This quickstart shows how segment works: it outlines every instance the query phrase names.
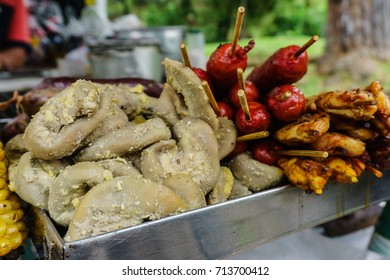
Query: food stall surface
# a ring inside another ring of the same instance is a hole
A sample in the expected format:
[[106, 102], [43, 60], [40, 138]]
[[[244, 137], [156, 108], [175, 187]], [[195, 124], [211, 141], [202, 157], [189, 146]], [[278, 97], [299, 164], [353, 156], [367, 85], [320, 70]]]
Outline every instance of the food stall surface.
[[27, 73], [26, 70], [24, 74], [21, 70], [19, 73], [13, 72], [15, 73], [7, 72], [0, 72], [0, 94], [9, 93], [15, 91], [15, 90], [20, 91], [33, 88], [39, 84], [43, 79], [43, 75], [39, 72], [36, 71]]
[[367, 249], [375, 227], [371, 226], [339, 237], [328, 237], [322, 234], [321, 228], [311, 228], [288, 236], [232, 256], [226, 259], [233, 260], [253, 260], [257, 259], [272, 260], [366, 260], [379, 260], [385, 258], [373, 251]]
[[[288, 259], [358, 259], [375, 258], [366, 252], [367, 246], [360, 243], [361, 248], [347, 250], [348, 239], [339, 241], [321, 236], [315, 227], [324, 223], [387, 200], [390, 196], [390, 190], [387, 186], [390, 174], [384, 172], [384, 177], [378, 180], [370, 174], [364, 174], [357, 184], [329, 184], [321, 196], [307, 194], [292, 186], [282, 186], [233, 200], [209, 206], [173, 216], [104, 234], [66, 243], [45, 212], [33, 207], [31, 212], [34, 244], [40, 258], [45, 259], [223, 259], [231, 257], [243, 258]], [[335, 246], [342, 250], [339, 254], [333, 249]]]
[[[304, 230], [279, 239], [269, 243], [249, 249], [226, 258], [226, 260], [379, 260], [384, 259], [384, 257], [368, 249], [369, 243], [374, 230], [374, 226], [370, 226], [341, 236], [333, 237], [324, 236], [322, 227], [315, 227]], [[36, 259], [35, 253], [29, 240], [25, 250], [25, 253], [19, 258], [22, 260]]]

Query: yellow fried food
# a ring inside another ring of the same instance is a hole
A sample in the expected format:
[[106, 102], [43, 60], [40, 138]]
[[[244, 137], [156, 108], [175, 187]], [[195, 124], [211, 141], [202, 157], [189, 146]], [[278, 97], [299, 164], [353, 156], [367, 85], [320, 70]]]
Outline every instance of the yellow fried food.
[[332, 173], [331, 169], [323, 163], [312, 159], [303, 159], [296, 157], [284, 157], [278, 160], [278, 165], [281, 167], [291, 183], [304, 190], [308, 192], [314, 191], [317, 195], [322, 194], [323, 189], [328, 181]]
[[[24, 215], [24, 211], [22, 210], [20, 200], [18, 196], [10, 190], [8, 186], [7, 175], [7, 165], [3, 156], [1, 160], [2, 166], [0, 178], [0, 257], [7, 255], [11, 251], [16, 249], [23, 245], [26, 239], [27, 235], [26, 226], [23, 220]], [[1, 142], [0, 148], [1, 153], [3, 155], [2, 144]]]
[[317, 140], [323, 134], [328, 131], [330, 124], [330, 116], [325, 112], [319, 112], [312, 115], [308, 114], [302, 115], [298, 120], [283, 127], [276, 131], [275, 138], [280, 142], [286, 145], [292, 146], [297, 145], [311, 143]]

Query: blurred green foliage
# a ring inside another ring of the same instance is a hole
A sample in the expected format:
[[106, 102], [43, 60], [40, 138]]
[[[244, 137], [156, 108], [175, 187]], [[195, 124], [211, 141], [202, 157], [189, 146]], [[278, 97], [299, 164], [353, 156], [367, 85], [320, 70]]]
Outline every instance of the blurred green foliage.
[[259, 34], [255, 35], [278, 35], [282, 34], [307, 35], [311, 35], [315, 34], [322, 35], [324, 34], [324, 28], [326, 24], [327, 6], [327, 1], [321, 0], [291, 0], [287, 1], [275, 1], [276, 3], [273, 7], [272, 12], [265, 14], [258, 19], [259, 29]]
[[314, 34], [323, 35], [326, 21], [327, 5], [327, 1], [321, 0], [234, 0], [228, 1], [224, 0], [109, 0], [108, 12], [111, 19], [127, 14], [134, 13], [148, 26], [183, 25], [189, 28], [196, 28], [202, 30], [206, 36], [208, 42], [223, 41], [227, 41], [231, 38], [235, 21], [237, 8], [242, 4], [246, 9], [244, 21], [241, 33], [243, 37], [249, 37], [290, 34], [291, 35], [312, 35]]

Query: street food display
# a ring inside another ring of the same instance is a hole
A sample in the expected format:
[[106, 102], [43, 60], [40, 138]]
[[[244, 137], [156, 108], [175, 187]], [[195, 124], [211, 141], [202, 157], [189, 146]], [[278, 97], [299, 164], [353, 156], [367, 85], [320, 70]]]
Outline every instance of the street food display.
[[[248, 53], [254, 46], [253, 39], [244, 49], [235, 42], [219, 46], [210, 57], [206, 69], [193, 69], [185, 55], [185, 46], [181, 46], [184, 63], [167, 58], [162, 61], [167, 79], [162, 85], [154, 81], [135, 79], [126, 80], [48, 79], [40, 86], [22, 96], [14, 96], [11, 102], [15, 102], [21, 113], [3, 128], [5, 139], [2, 174], [0, 188], [0, 257], [22, 245], [27, 235], [19, 199], [47, 213], [54, 224], [65, 230], [62, 236], [67, 243], [100, 235], [251, 195], [287, 183], [299, 187], [308, 195], [322, 195], [328, 182], [354, 184], [365, 170], [379, 178], [389, 166], [390, 101], [379, 82], [375, 81], [363, 89], [335, 90], [308, 97], [294, 85], [306, 72], [308, 64], [307, 48], [319, 38], [314, 36], [303, 48], [293, 45], [279, 50], [249, 74], [246, 81], [243, 77]], [[239, 16], [245, 11], [239, 8]], [[12, 212], [17, 214], [8, 219]]]

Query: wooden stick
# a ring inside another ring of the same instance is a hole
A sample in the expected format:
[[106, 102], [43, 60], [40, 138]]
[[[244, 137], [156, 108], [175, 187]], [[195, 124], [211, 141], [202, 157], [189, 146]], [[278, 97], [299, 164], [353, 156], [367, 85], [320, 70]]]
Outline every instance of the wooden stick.
[[239, 137], [238, 136], [236, 140], [240, 142], [245, 141], [251, 140], [255, 140], [265, 138], [269, 136], [269, 132], [267, 131], [261, 131], [257, 132], [240, 136]]
[[280, 96], [279, 101], [283, 101], [290, 97], [292, 95], [291, 91], [287, 91], [285, 92]]
[[240, 89], [239, 89], [237, 93], [240, 102], [241, 108], [242, 108], [245, 115], [246, 120], [251, 121], [252, 119], [249, 109], [248, 103], [246, 97], [244, 90]]
[[373, 167], [368, 164], [366, 166], [366, 170], [368, 171], [378, 178], [379, 178], [383, 177], [383, 173], [377, 169]]
[[292, 57], [292, 58], [297, 59], [301, 53], [302, 54], [305, 51], [319, 39], [319, 36], [315, 35], [313, 37], [300, 48], [296, 51]]
[[375, 105], [377, 104], [376, 100], [356, 100], [352, 102], [353, 106], [368, 106]]
[[245, 81], [243, 73], [245, 72], [243, 70], [240, 66], [238, 69], [237, 67], [237, 72], [238, 80], [240, 88], [241, 89], [245, 91]]
[[184, 63], [187, 67], [192, 68], [188, 52], [185, 44], [183, 43], [181, 43], [180, 46], [181, 53], [184, 61]]
[[240, 6], [237, 11], [237, 15], [235, 24], [233, 38], [231, 44], [230, 56], [234, 55], [235, 51], [238, 41], [240, 34], [244, 16], [245, 10], [246, 9], [242, 6]]
[[307, 150], [282, 150], [280, 151], [274, 151], [275, 153], [280, 155], [295, 156], [316, 157], [321, 158], [327, 158], [329, 154], [325, 151]]
[[20, 96], [18, 91], [16, 89], [13, 93], [13, 95], [10, 99], [6, 101], [0, 102], [0, 111], [6, 110], [12, 103], [16, 103], [18, 100]]
[[209, 101], [211, 105], [214, 110], [214, 112], [218, 115], [216, 116], [220, 116], [220, 110], [218, 105], [216, 101], [209, 85], [207, 81], [204, 80], [200, 83], [202, 83], [203, 88], [205, 91], [208, 97]]

